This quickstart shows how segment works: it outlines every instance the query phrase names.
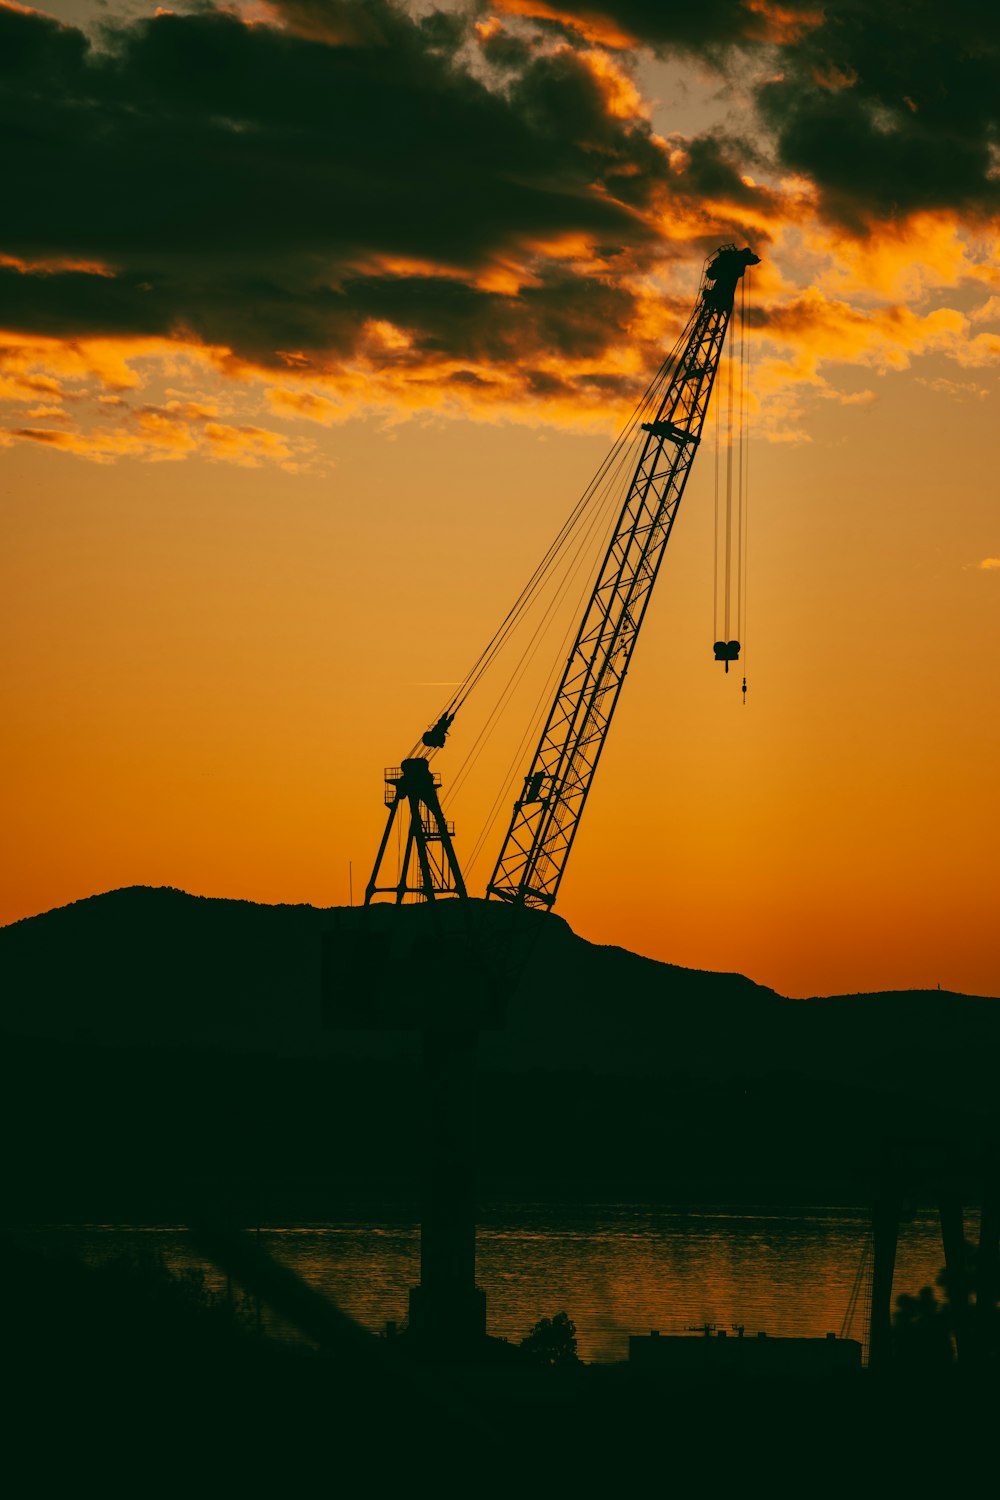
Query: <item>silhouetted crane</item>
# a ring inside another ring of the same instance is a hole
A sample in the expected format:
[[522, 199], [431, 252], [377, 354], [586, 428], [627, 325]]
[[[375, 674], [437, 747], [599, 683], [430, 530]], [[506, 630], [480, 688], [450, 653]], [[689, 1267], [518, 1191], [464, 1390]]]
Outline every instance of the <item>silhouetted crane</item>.
[[[725, 245], [710, 259], [680, 353], [673, 360], [650, 421], [641, 423], [644, 441], [618, 517], [487, 889], [487, 898], [549, 910], [558, 890], [701, 437], [740, 280], [759, 259], [751, 250]], [[437, 794], [440, 778], [428, 770], [427, 757], [442, 746], [460, 704], [480, 674], [481, 659], [437, 721], [401, 765], [386, 772], [388, 820], [365, 896], [366, 905], [378, 894], [393, 894], [398, 904], [411, 894], [433, 901], [438, 895], [466, 896], [466, 887]], [[398, 876], [390, 885], [378, 884], [394, 820], [406, 808], [410, 816], [405, 851]], [[739, 641], [715, 642], [715, 658], [729, 663], [739, 658]]]
[[[466, 946], [464, 967], [454, 961], [463, 939], [446, 908], [469, 909], [467, 891], [438, 794], [440, 779], [427, 762], [444, 744], [453, 719], [533, 588], [537, 573], [446, 709], [401, 763], [385, 772], [388, 818], [365, 896], [366, 909], [382, 894], [401, 906], [408, 895], [433, 905], [433, 932], [420, 932], [404, 921], [395, 930], [355, 935], [353, 1021], [343, 1015], [344, 960], [335, 944], [326, 951], [324, 983], [332, 1024], [416, 1026], [421, 1030], [425, 1104], [424, 1188], [421, 1215], [421, 1283], [410, 1292], [410, 1328], [431, 1351], [468, 1349], [485, 1335], [485, 1298], [475, 1284], [475, 1220], [472, 1205], [473, 1086], [478, 1029], [490, 1022], [490, 992], [498, 972], [509, 982], [517, 965], [503, 964], [486, 923], [479, 936], [483, 983], [468, 983], [476, 962]], [[720, 248], [706, 266], [698, 299], [674, 351], [650, 386], [648, 420], [639, 423], [637, 462], [488, 886], [487, 898], [512, 908], [552, 909], [701, 437], [740, 280], [759, 257], [732, 245]], [[381, 875], [394, 825], [401, 814], [409, 820], [397, 877], [387, 884]], [[449, 1009], [446, 979], [461, 968], [462, 1003]], [[740, 647], [736, 641], [715, 642], [716, 660], [737, 660]]]

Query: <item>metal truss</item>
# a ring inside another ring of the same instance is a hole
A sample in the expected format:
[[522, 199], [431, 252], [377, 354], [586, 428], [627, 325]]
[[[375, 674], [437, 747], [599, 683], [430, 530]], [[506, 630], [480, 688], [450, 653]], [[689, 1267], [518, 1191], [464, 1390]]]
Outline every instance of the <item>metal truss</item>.
[[[388, 768], [385, 773], [385, 800], [389, 813], [372, 873], [365, 894], [365, 906], [369, 905], [377, 895], [392, 895], [398, 905], [408, 896], [431, 901], [440, 895], [466, 897], [466, 888], [453, 847], [454, 824], [445, 819], [438, 795], [442, 777], [432, 771], [424, 758], [405, 759], [399, 768]], [[408, 809], [410, 817], [405, 846], [396, 881], [391, 885], [379, 885], [378, 881], [396, 816], [404, 809]]]
[[641, 425], [645, 435], [638, 464], [531, 765], [486, 894], [492, 898], [539, 908], [553, 905], [697, 448], [733, 307], [735, 287], [748, 265], [758, 262], [752, 252], [724, 246], [708, 266], [690, 333], [652, 421]]

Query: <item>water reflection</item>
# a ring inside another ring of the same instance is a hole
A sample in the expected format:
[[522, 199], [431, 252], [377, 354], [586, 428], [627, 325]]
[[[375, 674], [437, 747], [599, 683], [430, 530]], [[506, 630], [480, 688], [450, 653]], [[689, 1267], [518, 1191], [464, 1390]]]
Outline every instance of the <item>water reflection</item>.
[[[485, 1210], [479, 1232], [478, 1279], [487, 1295], [489, 1333], [519, 1341], [537, 1319], [565, 1309], [576, 1322], [580, 1355], [587, 1360], [612, 1361], [626, 1358], [628, 1335], [656, 1329], [669, 1334], [710, 1325], [788, 1336], [821, 1336], [841, 1329], [868, 1229], [867, 1212], [853, 1207], [743, 1210], [708, 1207], [687, 1211], [636, 1204], [586, 1204], [570, 1208], [525, 1202]], [[261, 1243], [270, 1253], [372, 1330], [404, 1317], [409, 1289], [419, 1277], [419, 1231], [412, 1222], [381, 1221], [261, 1227]], [[78, 1255], [90, 1262], [156, 1250], [175, 1269], [202, 1264], [192, 1252], [183, 1226], [90, 1225], [24, 1230], [17, 1237], [39, 1249]], [[936, 1214], [927, 1211], [901, 1228], [895, 1294], [932, 1283], [943, 1260]], [[205, 1281], [212, 1290], [222, 1290], [225, 1282], [208, 1267]], [[976, 1238], [975, 1221], [968, 1220], [967, 1237]], [[859, 1320], [851, 1335], [862, 1337]]]

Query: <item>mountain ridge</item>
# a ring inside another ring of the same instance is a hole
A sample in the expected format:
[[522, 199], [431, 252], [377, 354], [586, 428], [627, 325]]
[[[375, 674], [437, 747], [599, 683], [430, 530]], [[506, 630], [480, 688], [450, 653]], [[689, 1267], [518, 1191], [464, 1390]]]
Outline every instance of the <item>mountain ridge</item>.
[[[366, 971], [334, 968], [342, 995], [352, 992], [356, 1018], [347, 1030], [323, 1025], [323, 944], [345, 954], [369, 920], [380, 924], [377, 947], [413, 931], [431, 947], [433, 974], [460, 987], [462, 976], [451, 975], [452, 949], [426, 930], [434, 915], [429, 907], [330, 908], [196, 896], [172, 887], [132, 886], [98, 894], [0, 928], [0, 974], [5, 977], [0, 1026], [13, 1035], [106, 1045], [191, 1047], [308, 1056], [400, 1056], [415, 1028], [362, 1025], [373, 986]], [[738, 973], [690, 969], [580, 938], [560, 916], [530, 913], [532, 956], [506, 1007], [505, 1025], [482, 1033], [482, 1065], [517, 1071], [533, 1067], [652, 1073], [697, 1069], [740, 1074], [792, 1069], [826, 1077], [866, 1077], [879, 1068], [893, 1069], [892, 1055], [918, 1051], [977, 1054], [1000, 1045], [1000, 1001], [931, 989], [791, 999]], [[474, 902], [472, 913], [489, 924], [510, 911], [496, 903]], [[410, 969], [395, 971], [405, 984]], [[462, 909], [450, 901], [451, 919]]]
[[[198, 1204], [234, 1194], [251, 1205], [260, 1179], [286, 1195], [275, 1210], [299, 1215], [386, 1176], [416, 1182], [421, 1112], [420, 1036], [416, 1028], [323, 1027], [323, 941], [348, 950], [363, 909], [261, 904], [190, 895], [172, 888], [124, 887], [0, 928], [1, 1130], [14, 1143], [5, 1190], [9, 1213], [45, 1220], [193, 1214]], [[533, 961], [509, 1004], [504, 1028], [482, 1031], [479, 1041], [479, 1160], [484, 1179], [547, 1193], [638, 1191], [670, 1195], [797, 1193], [807, 1202], [823, 1183], [846, 1183], [865, 1193], [884, 1138], [945, 1133], [970, 1146], [996, 1131], [995, 1079], [1000, 1048], [1000, 1003], [936, 991], [792, 1000], [740, 976], [688, 970], [578, 938], [560, 917], [538, 916]], [[426, 908], [379, 908], [383, 934], [418, 933]], [[341, 989], [365, 1012], [366, 982], [346, 967]]]

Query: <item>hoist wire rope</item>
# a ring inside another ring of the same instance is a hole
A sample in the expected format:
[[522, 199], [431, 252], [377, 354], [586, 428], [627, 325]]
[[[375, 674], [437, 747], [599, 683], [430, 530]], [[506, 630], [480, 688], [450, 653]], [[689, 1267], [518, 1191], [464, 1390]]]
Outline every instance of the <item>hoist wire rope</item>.
[[[550, 569], [550, 581], [559, 580], [543, 616], [521, 654], [487, 720], [461, 766], [449, 800], [452, 806], [497, 726], [502, 712], [516, 691], [546, 637], [550, 635], [554, 620], [582, 569], [593, 558], [595, 533], [603, 531], [603, 545], [598, 556], [604, 557], [618, 524], [624, 486], [629, 483], [637, 461], [637, 417], [655, 412], [661, 402], [662, 378], [653, 381], [631, 422], [631, 442], [625, 443], [623, 434], [602, 467], [605, 475], [585, 524], [581, 518], [572, 552], [568, 540], [562, 551], [569, 556], [561, 577]], [[540, 690], [520, 742], [509, 763], [491, 807], [466, 863], [466, 871], [470, 874], [499, 816], [500, 808], [511, 795], [521, 761], [530, 742], [540, 734], [545, 712], [549, 708], [584, 606], [593, 593], [594, 579], [588, 566], [572, 610], [568, 610], [562, 645]], [[658, 373], [661, 377], [669, 373], [677, 360], [674, 352]], [[527, 622], [528, 610], [522, 613], [522, 621]]]
[[713, 641], [720, 639], [718, 598], [719, 588], [719, 540], [720, 500], [720, 404], [716, 401], [713, 405], [714, 435], [714, 521], [712, 562], [713, 566], [713, 618], [712, 623]]
[[[566, 633], [563, 650], [557, 658], [548, 682], [543, 685], [536, 704], [520, 743], [514, 754], [466, 865], [471, 873], [499, 815], [500, 807], [510, 795], [528, 744], [540, 734], [543, 718], [551, 703], [551, 697], [564, 665], [564, 658], [577, 628], [574, 616]], [[613, 536], [619, 513], [616, 507], [600, 556], [604, 556]], [[677, 356], [677, 344], [662, 368], [664, 372], [673, 367]], [[581, 594], [579, 603], [580, 609], [593, 594], [592, 586]], [[695, 319], [693, 314], [682, 336], [686, 340]], [[620, 470], [627, 455], [624, 447], [616, 469]], [[659, 396], [655, 381], [646, 396]], [[593, 524], [588, 529], [589, 536], [594, 529]], [[716, 405], [716, 422], [718, 425], [718, 409]], [[718, 443], [716, 461], [718, 466]]]
[[[579, 627], [579, 615], [593, 592], [593, 576], [588, 570], [572, 611], [568, 611], [569, 621], [564, 631], [561, 646], [541, 687], [519, 744], [512, 756], [466, 866], [471, 871], [496, 821], [501, 806], [511, 792], [519, 766], [530, 742], [540, 735], [544, 715], [551, 703], [560, 675], [564, 669], [566, 654]], [[595, 509], [586, 531], [580, 537], [573, 560], [549, 606], [543, 628], [523, 654], [514, 687], [518, 686], [552, 624], [556, 609], [561, 605], [585, 563], [592, 555], [591, 543], [601, 520], [606, 518], [601, 556], [605, 555], [619, 518], [622, 471], [630, 454], [624, 449], [605, 489], [605, 505], [602, 510]], [[465, 778], [467, 761], [461, 769], [453, 791], [456, 796]], [[475, 751], [477, 760], [481, 746]]]
[[[510, 761], [505, 775], [480, 834], [475, 843], [467, 868], [472, 870], [499, 815], [499, 809], [511, 792], [528, 745], [540, 736], [545, 718], [551, 708], [553, 696], [567, 660], [567, 654], [579, 629], [579, 617], [588, 601], [593, 597], [594, 581], [592, 575], [588, 574], [563, 638], [562, 649], [557, 655], [546, 682], [542, 686], [522, 738]], [[620, 520], [620, 505], [621, 489], [615, 494], [616, 504], [610, 516], [599, 557], [605, 557]], [[636, 466], [634, 462], [629, 468], [629, 485]], [[618, 466], [620, 473], [626, 454]]]
[[[466, 867], [471, 872], [498, 817], [500, 808], [511, 792], [528, 745], [540, 736], [545, 716], [549, 709], [570, 648], [579, 628], [579, 620], [584, 607], [593, 595], [595, 583], [593, 574], [588, 572], [564, 633], [561, 648], [541, 688], [518, 746], [513, 754], [485, 822], [474, 845]], [[602, 515], [608, 517], [599, 557], [605, 557], [620, 520], [623, 469], [629, 485], [636, 465], [634, 449], [622, 451], [616, 467], [605, 488], [605, 498], [615, 503], [595, 512], [585, 535], [581, 539], [571, 571], [566, 574], [555, 603], [560, 602], [579, 573], [584, 559], [592, 555], [589, 546]], [[625, 470], [627, 459], [633, 460]]]
[[[714, 639], [730, 639], [734, 631], [742, 649], [745, 643], [748, 534], [749, 447], [748, 442], [749, 404], [749, 341], [747, 335], [747, 306], [749, 267], [741, 281], [737, 329], [724, 355], [721, 400], [714, 404], [714, 423], [713, 620]], [[725, 470], [723, 482], [721, 449], [725, 448]]]
[[[534, 639], [536, 644], [534, 648], [525, 648], [533, 653], [550, 627], [552, 615], [563, 599], [587, 554], [587, 549], [596, 529], [610, 508], [610, 503], [617, 500], [617, 480], [628, 453], [624, 448], [615, 470], [608, 478], [603, 491], [603, 506], [594, 506], [585, 529], [578, 532], [574, 551], [541, 620], [535, 627]], [[487, 726], [494, 720], [511, 684], [519, 672], [520, 662], [524, 660], [523, 652], [487, 722]], [[453, 792], [457, 792], [466, 765], [464, 761], [459, 769]], [[475, 750], [485, 730], [485, 726], [471, 749]], [[523, 617], [527, 621], [527, 611]]]
[[[742, 563], [743, 569], [743, 616], [741, 628], [741, 638], [745, 647], [747, 638], [749, 536], [750, 494], [750, 477], [749, 473], [750, 455], [749, 433], [750, 417], [751, 348], [746, 319], [746, 309], [750, 299], [750, 268], [747, 267], [744, 280], [743, 294], [744, 302], [743, 320], [744, 324], [744, 360], [745, 370], [744, 391], [743, 438], [745, 455], [743, 468], [744, 506]], [[744, 649], [744, 665], [747, 657]]]
[[744, 505], [745, 355], [745, 328], [746, 306], [745, 277], [740, 282], [740, 302], [737, 350], [739, 365], [738, 390], [738, 419], [737, 423], [738, 443], [737, 526], [736, 604], [736, 629], [738, 637], [742, 640], [743, 598], [743, 539]]
[[615, 482], [627, 455], [627, 450], [623, 450], [622, 456], [605, 489], [603, 509], [594, 508], [586, 528], [579, 534], [575, 551], [561, 580], [532, 636], [510, 674], [505, 685], [465, 759], [459, 767], [452, 791], [452, 798], [456, 797], [491, 735], [504, 709], [523, 678], [530, 664], [549, 632], [556, 612], [564, 600], [583, 563], [590, 554], [589, 546], [597, 527], [610, 508], [609, 502], [617, 500], [618, 490]]
[[[518, 772], [530, 744], [540, 736], [543, 719], [550, 707], [563, 665], [562, 659], [557, 659], [556, 664], [540, 690], [526, 728], [517, 747], [511, 757], [484, 824], [472, 849], [468, 866], [470, 871], [475, 865], [498, 819], [502, 805], [510, 796], [517, 779]], [[576, 628], [574, 623], [564, 637], [562, 657], [570, 643], [572, 633]]]
[[[510, 795], [517, 778], [518, 770], [530, 744], [540, 736], [545, 716], [550, 709], [555, 691], [564, 667], [567, 654], [578, 628], [577, 616], [593, 591], [588, 573], [586, 583], [587, 591], [580, 596], [562, 640], [562, 646], [539, 692], [521, 739], [510, 760], [486, 820], [473, 847], [467, 867], [471, 872], [497, 820], [501, 807]], [[617, 518], [616, 514], [607, 533], [602, 555], [606, 552]], [[573, 577], [580, 571], [578, 562]]]
[[[648, 406], [658, 400], [662, 386], [671, 374], [699, 311], [696, 307], [680, 332], [673, 346], [639, 399], [612, 447], [538, 564], [499, 627], [445, 706], [441, 717], [455, 714], [487, 670], [508, 636], [528, 607], [541, 584], [554, 565], [580, 520], [590, 507], [614, 461], [634, 435], [637, 423]], [[419, 740], [411, 751], [411, 756], [421, 751]]]
[[[553, 621], [553, 617], [586, 559], [594, 532], [606, 518], [606, 538], [600, 556], [604, 556], [614, 534], [620, 513], [622, 469], [634, 451], [643, 416], [657, 417], [681, 356], [700, 312], [696, 305], [597, 471], [492, 638], [442, 713], [452, 718], [500, 654], [517, 627], [526, 620], [549, 579], [555, 574], [556, 563], [569, 552], [574, 531], [578, 539], [569, 563], [535, 633], [513, 669], [505, 687], [460, 769], [452, 794], [459, 792], [493, 733], [501, 713], [520, 684]], [[538, 731], [563, 665], [563, 658], [578, 626], [574, 615], [566, 629], [564, 647], [541, 690], [526, 729], [466, 867], [471, 870], [496, 822], [503, 800], [509, 795], [527, 744]], [[579, 601], [577, 614], [593, 592], [588, 573]], [[432, 759], [437, 747], [429, 747], [426, 759]], [[421, 753], [422, 741], [410, 753]], [[634, 463], [625, 478], [628, 482]]]
[[733, 478], [733, 447], [734, 425], [733, 415], [734, 395], [734, 363], [731, 348], [726, 358], [726, 479], [725, 535], [724, 604], [724, 639], [731, 640], [732, 558]]
[[480, 678], [554, 565], [572, 533], [594, 499], [600, 492], [601, 483], [617, 454], [631, 437], [638, 418], [661, 386], [676, 358], [676, 347], [663, 363], [637, 404], [625, 427], [554, 539], [497, 631], [447, 706], [446, 711], [456, 711]]

